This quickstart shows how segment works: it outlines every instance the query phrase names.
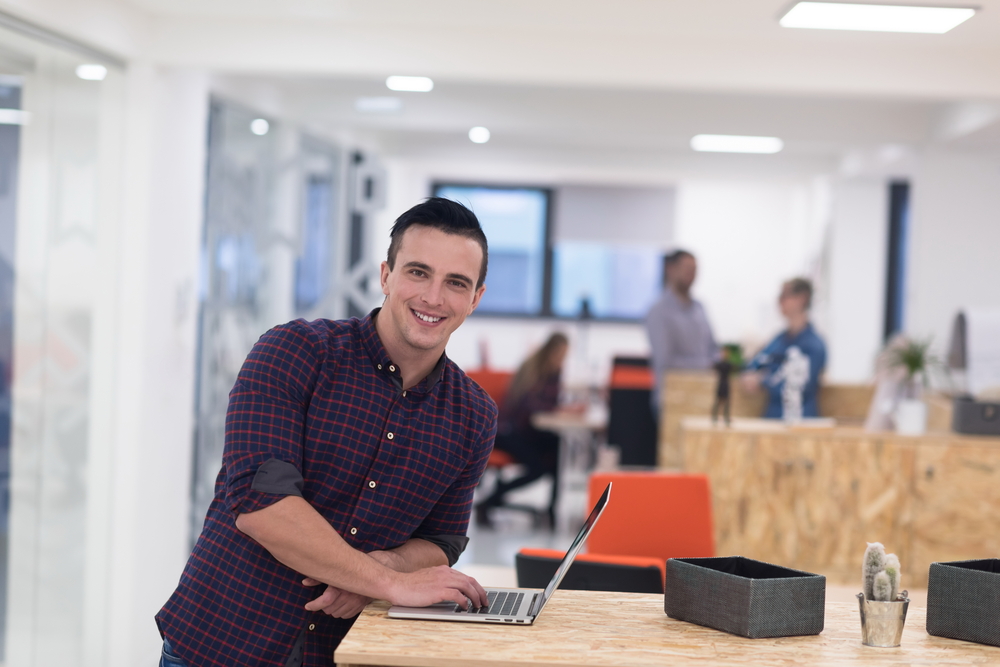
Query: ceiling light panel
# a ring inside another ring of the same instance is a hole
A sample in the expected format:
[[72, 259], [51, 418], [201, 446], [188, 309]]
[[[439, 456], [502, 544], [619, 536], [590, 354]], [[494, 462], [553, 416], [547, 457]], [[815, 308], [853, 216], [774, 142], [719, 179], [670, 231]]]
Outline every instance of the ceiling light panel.
[[430, 92], [434, 86], [433, 80], [428, 77], [418, 76], [401, 76], [396, 75], [387, 77], [386, 82], [386, 86], [391, 90], [403, 92]]
[[693, 137], [690, 142], [693, 150], [701, 152], [716, 152], [770, 154], [776, 153], [782, 150], [783, 142], [780, 138], [760, 136], [722, 135], [701, 134]]
[[972, 17], [977, 8], [967, 7], [943, 7], [824, 2], [799, 2], [780, 19], [780, 26], [792, 28], [941, 34], [947, 32]]
[[403, 102], [401, 98], [385, 96], [383, 97], [361, 97], [356, 99], [355, 104], [356, 111], [363, 113], [371, 113], [375, 114], [382, 113], [393, 113], [401, 111], [403, 107]]

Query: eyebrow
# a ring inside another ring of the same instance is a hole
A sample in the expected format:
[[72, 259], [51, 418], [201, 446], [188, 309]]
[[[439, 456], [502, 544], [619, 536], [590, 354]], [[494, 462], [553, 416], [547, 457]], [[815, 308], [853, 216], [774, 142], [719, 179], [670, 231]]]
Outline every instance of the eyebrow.
[[[410, 261], [403, 266], [406, 268], [416, 268], [424, 271], [430, 274], [433, 274], [433, 269], [429, 265], [416, 261]], [[461, 281], [471, 286], [473, 282], [471, 278], [459, 273], [449, 273], [446, 277], [453, 280]]]

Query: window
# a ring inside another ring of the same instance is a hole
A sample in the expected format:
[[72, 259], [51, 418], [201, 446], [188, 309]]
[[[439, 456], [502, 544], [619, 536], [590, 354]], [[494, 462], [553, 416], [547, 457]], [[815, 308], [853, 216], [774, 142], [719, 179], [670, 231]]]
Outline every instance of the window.
[[489, 285], [477, 310], [481, 313], [535, 315], [545, 313], [545, 280], [548, 226], [549, 192], [543, 189], [453, 185], [439, 185], [434, 188], [434, 195], [462, 203], [476, 213], [489, 242]]
[[533, 315], [575, 318], [583, 316], [607, 319], [641, 319], [659, 295], [662, 283], [662, 257], [672, 225], [673, 193], [670, 189], [579, 186], [562, 187], [557, 191], [558, 205], [552, 206], [552, 191], [546, 189], [439, 183], [434, 186], [433, 194], [468, 205], [478, 216], [490, 244], [488, 286], [477, 314]]
[[658, 296], [662, 272], [662, 252], [659, 248], [637, 245], [616, 245], [593, 242], [566, 241], [555, 245], [553, 255], [553, 315], [569, 317], [576, 317], [582, 314], [584, 299], [590, 315], [599, 318], [618, 318], [637, 319], [643, 317]]

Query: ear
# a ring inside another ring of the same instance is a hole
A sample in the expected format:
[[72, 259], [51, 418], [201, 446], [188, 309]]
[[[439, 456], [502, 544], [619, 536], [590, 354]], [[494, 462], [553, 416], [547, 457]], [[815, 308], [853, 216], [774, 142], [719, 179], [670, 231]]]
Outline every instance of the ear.
[[476, 290], [469, 310], [469, 315], [477, 308], [486, 289], [486, 285], [484, 284]]
[[387, 262], [383, 261], [380, 266], [380, 278], [381, 288], [384, 295], [389, 296], [388, 286], [387, 285], [389, 276], [391, 272]]

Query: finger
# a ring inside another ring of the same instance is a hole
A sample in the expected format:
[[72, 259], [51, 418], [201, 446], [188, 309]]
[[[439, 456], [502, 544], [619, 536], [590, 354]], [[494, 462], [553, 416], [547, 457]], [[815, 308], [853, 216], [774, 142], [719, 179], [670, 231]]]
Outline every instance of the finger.
[[302, 585], [310, 587], [320, 585], [322, 582], [319, 581], [310, 577], [307, 577], [302, 580]]
[[355, 595], [352, 599], [346, 600], [342, 603], [331, 605], [328, 609], [332, 608], [332, 612], [327, 612], [331, 615], [337, 618], [351, 618], [360, 613], [367, 604], [367, 600]]
[[478, 607], [485, 606], [487, 599], [485, 592], [479, 584], [474, 579], [460, 574], [461, 578], [456, 586], [469, 600], [473, 606]]
[[305, 608], [309, 611], [316, 611], [328, 607], [336, 602], [344, 593], [337, 588], [328, 586], [326, 590], [317, 598], [306, 604]]

